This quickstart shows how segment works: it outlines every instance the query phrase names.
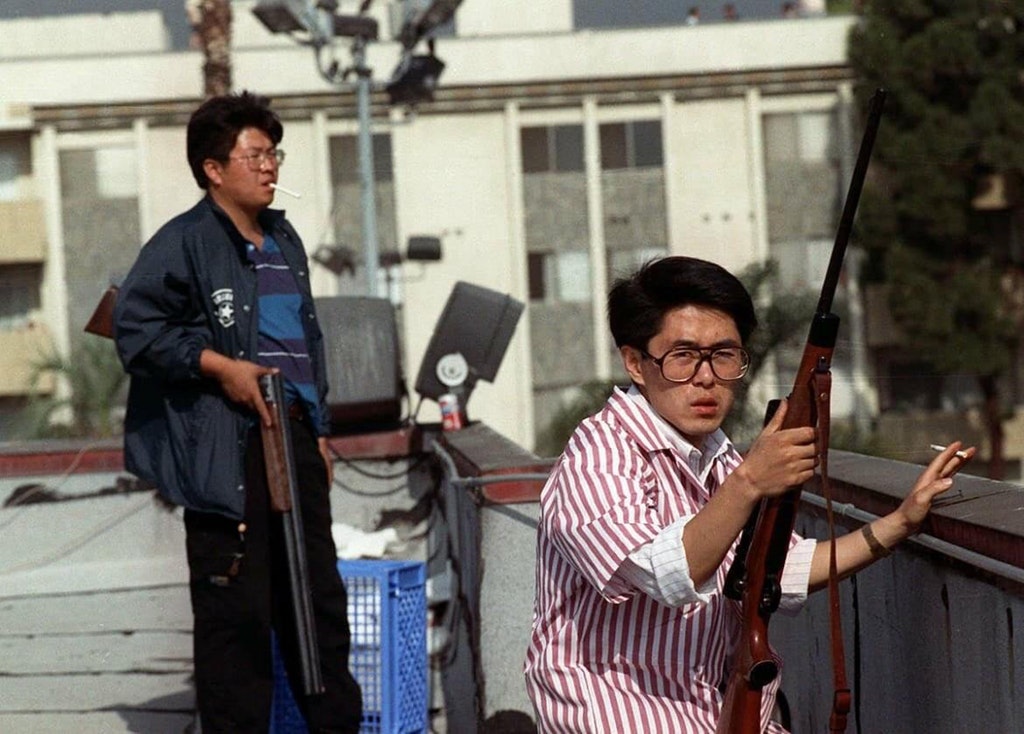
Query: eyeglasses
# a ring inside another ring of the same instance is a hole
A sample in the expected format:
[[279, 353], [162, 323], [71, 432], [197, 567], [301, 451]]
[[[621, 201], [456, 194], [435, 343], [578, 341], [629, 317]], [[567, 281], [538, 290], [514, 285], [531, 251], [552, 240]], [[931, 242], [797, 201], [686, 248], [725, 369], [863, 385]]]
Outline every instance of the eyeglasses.
[[236, 160], [245, 161], [250, 171], [258, 171], [263, 167], [264, 163], [271, 163], [276, 166], [282, 165], [285, 159], [285, 151], [281, 149], [275, 148], [270, 150], [243, 156], [229, 156], [230, 159]]
[[750, 357], [744, 349], [737, 347], [709, 348], [682, 347], [671, 349], [657, 359], [644, 350], [640, 350], [644, 357], [649, 359], [658, 366], [663, 377], [668, 381], [676, 383], [687, 383], [693, 379], [704, 362], [708, 362], [715, 377], [723, 381], [733, 381], [742, 378], [749, 368]]

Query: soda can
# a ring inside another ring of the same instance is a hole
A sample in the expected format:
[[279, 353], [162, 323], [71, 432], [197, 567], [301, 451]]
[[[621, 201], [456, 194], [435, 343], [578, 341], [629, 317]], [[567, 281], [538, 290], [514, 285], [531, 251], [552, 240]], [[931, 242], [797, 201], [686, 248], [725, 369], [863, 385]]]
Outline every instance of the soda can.
[[453, 393], [446, 393], [438, 397], [438, 403], [440, 407], [442, 419], [442, 429], [445, 431], [458, 430], [463, 427], [463, 422], [461, 410], [459, 404], [458, 396]]

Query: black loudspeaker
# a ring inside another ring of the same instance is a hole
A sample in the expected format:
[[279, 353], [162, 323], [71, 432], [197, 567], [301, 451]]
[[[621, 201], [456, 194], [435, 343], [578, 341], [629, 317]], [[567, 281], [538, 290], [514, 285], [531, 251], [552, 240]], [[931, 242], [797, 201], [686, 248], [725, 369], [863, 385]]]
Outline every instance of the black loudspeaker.
[[401, 423], [401, 405], [405, 392], [401, 363], [399, 341], [394, 307], [387, 298], [337, 296], [316, 298], [315, 303], [324, 338], [329, 389], [327, 401], [333, 432], [349, 433], [359, 430], [394, 427]]
[[452, 390], [452, 382], [458, 382], [459, 378], [444, 383], [438, 373], [439, 362], [452, 355], [460, 355], [465, 373], [458, 390], [466, 402], [479, 379], [493, 382], [525, 305], [508, 295], [459, 280], [455, 285], [438, 320], [419, 371], [415, 387], [416, 392], [424, 397], [435, 399]]

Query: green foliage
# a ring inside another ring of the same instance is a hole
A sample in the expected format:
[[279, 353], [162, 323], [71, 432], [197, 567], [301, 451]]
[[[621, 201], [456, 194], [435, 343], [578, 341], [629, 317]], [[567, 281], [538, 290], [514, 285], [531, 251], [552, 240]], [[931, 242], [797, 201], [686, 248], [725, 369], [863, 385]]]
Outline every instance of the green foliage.
[[890, 283], [892, 314], [907, 336], [907, 349], [925, 356], [943, 373], [996, 374], [1009, 370], [1019, 328], [1005, 302], [1011, 294], [1000, 279], [1011, 264], [1009, 242], [988, 235], [972, 202], [992, 174], [1004, 175], [1011, 184], [1024, 178], [1024, 5], [1006, 0], [872, 0], [849, 38], [849, 59], [858, 77], [857, 96], [862, 110], [876, 87], [887, 88], [889, 95], [874, 153], [874, 170], [859, 207], [858, 240], [871, 254], [865, 277]]
[[[51, 438], [56, 437], [103, 438], [119, 434], [120, 426], [115, 410], [122, 404], [127, 377], [118, 358], [112, 341], [87, 335], [75, 345], [70, 356], [66, 358], [54, 352], [39, 359], [32, 366], [33, 397], [19, 417], [19, 432], [27, 438]], [[60, 390], [52, 395], [43, 395], [38, 391], [41, 381], [49, 375], [65, 380], [70, 394], [60, 397]]]
[[[891, 274], [890, 308], [895, 319], [902, 324], [914, 324], [914, 342], [931, 360], [939, 371], [946, 374], [969, 373], [998, 376], [1010, 369], [1017, 336], [1016, 320], [1003, 308], [1007, 300], [1003, 290], [1004, 272], [987, 259], [949, 263], [937, 262], [926, 254], [909, 247], [895, 247], [890, 250], [888, 270]], [[948, 278], [945, 270], [955, 271]]]
[[777, 285], [778, 269], [774, 260], [763, 264], [753, 263], [736, 275], [742, 281], [756, 304], [762, 304], [758, 309], [759, 325], [745, 346], [752, 360], [747, 375], [738, 387], [734, 407], [723, 427], [734, 440], [742, 441], [753, 438], [763, 425], [765, 406], [749, 401], [749, 387], [756, 379], [764, 367], [770, 363], [773, 354], [785, 345], [802, 344], [816, 306], [816, 294], [806, 291], [795, 292], [780, 289]]
[[535, 451], [539, 456], [556, 456], [561, 453], [575, 428], [585, 418], [599, 411], [610, 395], [615, 385], [612, 381], [595, 380], [585, 383], [578, 388], [572, 398], [561, 406], [537, 439]]

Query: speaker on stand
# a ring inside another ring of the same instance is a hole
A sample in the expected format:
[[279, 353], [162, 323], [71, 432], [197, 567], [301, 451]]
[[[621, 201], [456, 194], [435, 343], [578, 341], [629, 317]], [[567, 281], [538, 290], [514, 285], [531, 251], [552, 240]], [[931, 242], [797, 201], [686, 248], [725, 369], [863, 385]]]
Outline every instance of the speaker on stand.
[[332, 432], [339, 434], [395, 428], [402, 423], [402, 402], [406, 395], [401, 363], [401, 354], [395, 310], [389, 299], [363, 296], [333, 296], [314, 299], [324, 339], [329, 389], [327, 400]]

